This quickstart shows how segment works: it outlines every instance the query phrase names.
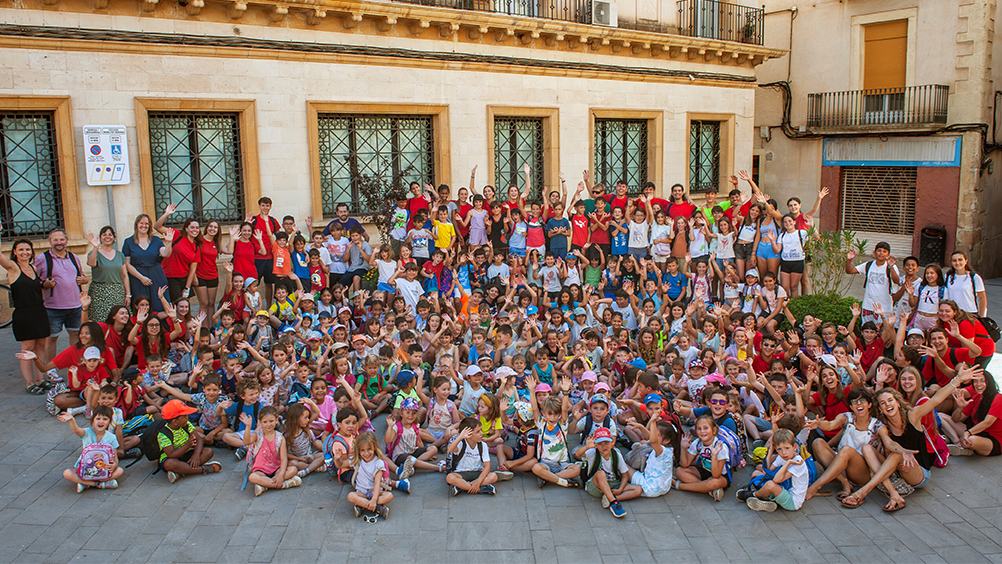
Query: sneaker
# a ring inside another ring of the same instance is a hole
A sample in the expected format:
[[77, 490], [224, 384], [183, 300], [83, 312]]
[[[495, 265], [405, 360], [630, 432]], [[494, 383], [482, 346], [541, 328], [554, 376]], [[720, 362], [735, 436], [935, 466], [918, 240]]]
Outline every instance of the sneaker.
[[177, 481], [179, 477], [177, 473], [168, 470], [167, 474], [169, 482], [173, 484]]
[[775, 511], [778, 506], [775, 502], [760, 499], [756, 497], [751, 497], [747, 499], [746, 504], [748, 508], [754, 511], [772, 512]]
[[246, 456], [247, 452], [247, 451], [246, 447], [240, 447], [235, 451], [235, 455], [238, 460], [242, 459]]
[[138, 447], [134, 447], [124, 452], [123, 458], [140, 458], [142, 455], [142, 450]]
[[456, 486], [452, 486], [451, 493], [453, 497], [457, 496], [460, 492], [460, 489]]
[[80, 407], [75, 407], [67, 409], [66, 412], [70, 415], [74, 417], [85, 412], [88, 408], [85, 406], [78, 406]]
[[327, 471], [327, 465], [328, 464], [324, 463], [319, 467], [318, 466], [317, 472], [322, 473]]
[[537, 478], [537, 484], [539, 488], [543, 488], [547, 483], [547, 481], [540, 477], [541, 478]]
[[202, 465], [203, 473], [207, 474], [211, 473], [215, 473], [221, 471], [222, 466], [220, 462], [212, 460]]
[[956, 456], [970, 456], [974, 454], [973, 449], [965, 448], [957, 444], [948, 444], [948, 449], [951, 455]]
[[410, 492], [410, 485], [409, 481], [405, 479], [402, 479], [397, 481], [394, 487], [399, 490], [409, 494]]
[[353, 506], [354, 516], [357, 518], [361, 517], [362, 513], [362, 509], [360, 506], [354, 505]]
[[755, 449], [764, 447], [766, 443], [762, 440], [761, 439], [757, 439], [757, 440], [752, 441], [751, 448], [752, 453]]
[[480, 487], [479, 493], [492, 496], [496, 494], [496, 490], [494, 486], [490, 484], [488, 484]]
[[603, 494], [601, 499], [602, 507], [605, 509], [609, 508], [611, 504], [611, 502], [608, 498], [608, 497]]
[[297, 476], [301, 478], [302, 478], [308, 475], [309, 471], [308, 469], [302, 469], [297, 472]]
[[46, 374], [46, 379], [51, 382], [56, 383], [65, 381], [63, 377], [59, 375], [58, 371], [54, 368], [49, 370]]
[[301, 477], [297, 475], [290, 479], [285, 482], [286, 487], [297, 487], [301, 486], [303, 482]]
[[386, 505], [380, 504], [376, 506], [375, 512], [384, 519], [387, 519], [389, 515], [389, 509]]
[[438, 462], [438, 472], [443, 473], [447, 472], [447, 464], [445, 460], [443, 460]]
[[255, 483], [254, 488], [254, 493], [255, 497], [258, 497], [262, 495], [267, 489], [267, 488], [261, 485]]
[[78, 484], [77, 483], [76, 488], [78, 494], [82, 493], [89, 487], [83, 484]]
[[91, 408], [90, 407], [86, 407], [84, 411], [85, 420], [86, 419], [90, 420], [92, 417], [93, 413]]
[[719, 502], [722, 501], [723, 497], [723, 489], [718, 488], [710, 492], [709, 493], [710, 497], [712, 497], [715, 501]]
[[399, 479], [406, 480], [414, 474], [414, 463], [416, 462], [416, 458], [410, 455], [405, 461], [402, 467], [398, 468], [399, 472]]
[[497, 471], [496, 474], [499, 481], [507, 481], [513, 479], [513, 473], [509, 471]]
[[754, 496], [754, 491], [749, 488], [740, 488], [736, 493], [736, 499], [740, 502], [744, 502], [750, 498]]
[[116, 479], [111, 479], [103, 482], [99, 482], [96, 487], [99, 489], [117, 489], [119, 485]]
[[610, 504], [609, 508], [614, 517], [619, 518], [623, 518], [628, 514], [623, 508], [620, 502], [617, 500]]

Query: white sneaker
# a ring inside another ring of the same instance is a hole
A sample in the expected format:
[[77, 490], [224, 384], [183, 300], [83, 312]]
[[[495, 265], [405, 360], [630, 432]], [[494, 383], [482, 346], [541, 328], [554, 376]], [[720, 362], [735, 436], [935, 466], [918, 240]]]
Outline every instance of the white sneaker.
[[117, 489], [119, 485], [117, 480], [113, 479], [102, 482], [99, 482], [97, 486], [100, 489]]
[[497, 471], [496, 474], [499, 481], [507, 481], [513, 479], [513, 473], [509, 471]]
[[715, 501], [719, 502], [722, 501], [723, 497], [723, 489], [718, 488], [710, 492], [709, 493], [710, 497], [712, 497]]
[[747, 507], [755, 511], [772, 512], [776, 510], [778, 504], [772, 501], [763, 500], [756, 497], [751, 497], [746, 500]]
[[77, 484], [76, 486], [76, 490], [78, 494], [82, 493], [89, 487], [83, 484]]
[[258, 484], [254, 484], [254, 493], [255, 497], [257, 497], [263, 494], [267, 489], [267, 488]]
[[169, 482], [173, 484], [174, 482], [175, 484], [179, 477], [179, 475], [171, 471], [168, 471], [167, 474]]
[[607, 496], [606, 497], [603, 493], [601, 500], [602, 506], [604, 509], [608, 509], [610, 507], [611, 503]]
[[64, 381], [63, 377], [59, 375], [58, 370], [54, 368], [47, 371], [46, 375], [46, 379], [52, 382], [56, 383]]

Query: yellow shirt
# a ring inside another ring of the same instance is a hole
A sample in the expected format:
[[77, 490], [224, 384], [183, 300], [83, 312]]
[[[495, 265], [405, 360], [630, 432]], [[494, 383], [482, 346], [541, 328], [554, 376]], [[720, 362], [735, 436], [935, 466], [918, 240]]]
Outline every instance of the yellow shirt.
[[455, 227], [449, 223], [442, 223], [437, 220], [433, 222], [433, 227], [436, 238], [436, 248], [443, 249], [448, 247], [455, 233]]
[[492, 420], [494, 421], [489, 420], [482, 416], [479, 416], [480, 422], [482, 427], [483, 437], [486, 438], [501, 430], [502, 426], [501, 419], [499, 418]]

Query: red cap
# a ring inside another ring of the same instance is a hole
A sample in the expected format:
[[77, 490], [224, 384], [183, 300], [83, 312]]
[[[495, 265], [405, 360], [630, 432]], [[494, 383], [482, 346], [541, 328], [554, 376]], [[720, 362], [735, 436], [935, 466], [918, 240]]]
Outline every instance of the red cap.
[[179, 417], [188, 415], [197, 412], [195, 408], [187, 406], [183, 401], [176, 399], [167, 402], [161, 410], [162, 417], [166, 420], [171, 420]]
[[593, 437], [593, 439], [596, 444], [600, 442], [609, 441], [614, 441], [610, 430], [606, 428], [602, 427], [595, 430]]

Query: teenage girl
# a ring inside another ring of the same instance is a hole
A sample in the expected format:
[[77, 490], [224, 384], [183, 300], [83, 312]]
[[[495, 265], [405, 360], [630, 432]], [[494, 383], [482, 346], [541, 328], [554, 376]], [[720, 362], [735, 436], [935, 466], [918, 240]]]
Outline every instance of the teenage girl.
[[753, 258], [757, 258], [757, 265], [760, 273], [770, 272], [778, 273], [782, 256], [774, 250], [770, 241], [778, 239], [779, 231], [776, 223], [782, 219], [782, 215], [777, 212], [774, 205], [762, 195], [757, 195], [759, 202], [763, 207], [763, 214], [757, 225], [756, 242], [753, 253]]
[[[780, 253], [781, 261], [780, 282], [790, 299], [798, 297], [801, 285], [800, 281], [805, 271], [805, 265], [806, 255], [804, 245], [807, 239], [807, 231], [796, 229], [796, 221], [793, 215], [787, 214], [782, 217], [783, 233], [771, 242], [772, 251]], [[771, 233], [768, 237], [772, 237]]]
[[935, 264], [929, 264], [925, 269], [923, 278], [916, 292], [911, 284], [904, 285], [909, 294], [909, 305], [915, 313], [912, 319], [911, 326], [926, 332], [936, 326], [938, 319], [939, 300], [950, 299], [941, 268]]
[[754, 268], [756, 264], [754, 244], [756, 237], [757, 225], [764, 212], [764, 207], [757, 203], [750, 206], [748, 214], [741, 223], [737, 231], [737, 240], [734, 246], [735, 258], [739, 275], [743, 278], [747, 269]]

